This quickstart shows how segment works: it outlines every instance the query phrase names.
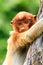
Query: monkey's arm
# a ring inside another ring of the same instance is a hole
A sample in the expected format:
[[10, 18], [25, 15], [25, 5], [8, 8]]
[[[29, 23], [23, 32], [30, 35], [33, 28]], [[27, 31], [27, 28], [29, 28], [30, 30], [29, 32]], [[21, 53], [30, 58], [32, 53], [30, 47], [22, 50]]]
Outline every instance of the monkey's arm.
[[37, 38], [43, 31], [43, 18], [41, 19], [34, 24], [25, 34], [24, 32], [24, 37], [26, 41], [30, 43], [34, 41], [33, 40]]

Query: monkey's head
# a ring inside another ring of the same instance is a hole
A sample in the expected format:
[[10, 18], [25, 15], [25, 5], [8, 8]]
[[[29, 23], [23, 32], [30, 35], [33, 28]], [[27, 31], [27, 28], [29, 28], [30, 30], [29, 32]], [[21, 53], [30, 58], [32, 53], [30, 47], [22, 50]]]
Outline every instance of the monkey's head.
[[11, 22], [12, 25], [14, 30], [17, 32], [19, 32], [19, 33], [27, 31], [36, 21], [36, 16], [27, 12], [21, 12], [17, 14]]

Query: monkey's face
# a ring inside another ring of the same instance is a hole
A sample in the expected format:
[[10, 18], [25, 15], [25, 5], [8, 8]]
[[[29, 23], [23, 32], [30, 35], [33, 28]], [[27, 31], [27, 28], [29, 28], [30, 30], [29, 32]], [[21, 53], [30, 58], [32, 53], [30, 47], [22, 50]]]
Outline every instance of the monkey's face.
[[18, 21], [14, 23], [14, 25], [16, 28], [18, 32], [23, 32], [29, 29], [32, 25], [32, 20], [30, 19], [26, 19], [22, 20], [18, 20]]
[[20, 12], [20, 13], [16, 15], [17, 16], [13, 19], [12, 23], [13, 27], [16, 31], [22, 33], [20, 32], [24, 32], [28, 30], [35, 22], [36, 21], [35, 16], [29, 13], [25, 12]]

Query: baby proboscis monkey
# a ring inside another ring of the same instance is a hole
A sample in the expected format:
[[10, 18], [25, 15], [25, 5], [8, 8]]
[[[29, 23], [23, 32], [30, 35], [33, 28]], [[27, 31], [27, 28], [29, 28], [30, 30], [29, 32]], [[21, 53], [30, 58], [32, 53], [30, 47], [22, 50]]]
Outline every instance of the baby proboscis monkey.
[[[39, 21], [39, 22], [35, 23], [36, 22], [36, 16], [27, 12], [21, 12], [19, 13], [15, 16], [14, 19], [11, 21], [11, 24], [12, 24], [14, 30], [13, 32], [11, 32], [11, 35], [10, 38], [8, 40], [7, 54], [4, 62], [3, 65], [23, 65], [24, 61], [25, 60], [26, 54], [28, 50], [28, 45], [29, 45], [29, 43], [30, 43], [38, 36], [43, 32], [43, 29], [42, 28], [43, 28], [43, 21], [41, 22]], [[31, 26], [33, 26], [31, 27]], [[35, 23], [35, 24], [34, 23]], [[33, 25], [34, 24], [34, 25]]]

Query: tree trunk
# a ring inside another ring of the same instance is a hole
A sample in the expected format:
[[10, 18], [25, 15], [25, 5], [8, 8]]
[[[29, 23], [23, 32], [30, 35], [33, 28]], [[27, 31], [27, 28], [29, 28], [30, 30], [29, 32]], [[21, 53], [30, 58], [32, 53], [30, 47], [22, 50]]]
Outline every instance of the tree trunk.
[[23, 65], [43, 65], [43, 32], [33, 43], [30, 47], [27, 53], [27, 56]]
[[[27, 55], [25, 61], [23, 65], [43, 65], [43, 33], [40, 35], [39, 35], [38, 39], [37, 37], [35, 41], [33, 41], [33, 43], [28, 50]], [[43, 17], [43, 0], [40, 0], [40, 6], [39, 11], [37, 16], [37, 20], [42, 19]], [[43, 22], [41, 21], [40, 21], [39, 24]], [[36, 36], [38, 35], [34, 33]], [[38, 26], [36, 27], [38, 28]], [[36, 30], [38, 31], [38, 29]], [[39, 32], [37, 33], [39, 34]], [[40, 28], [40, 25], [39, 26]], [[41, 24], [41, 26], [42, 26], [42, 25]], [[43, 28], [42, 29], [43, 31]], [[41, 30], [40, 29], [40, 31], [41, 31]]]

